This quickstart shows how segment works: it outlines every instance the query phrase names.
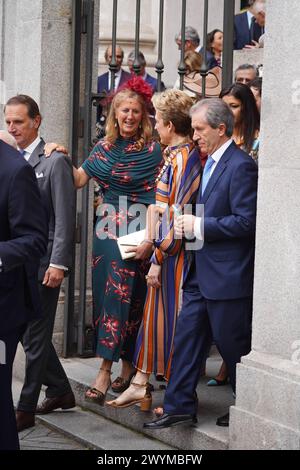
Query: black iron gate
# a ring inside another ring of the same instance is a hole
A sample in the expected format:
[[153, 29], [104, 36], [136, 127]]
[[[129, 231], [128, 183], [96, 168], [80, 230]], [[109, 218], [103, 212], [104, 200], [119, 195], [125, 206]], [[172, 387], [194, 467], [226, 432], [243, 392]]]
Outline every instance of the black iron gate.
[[[76, 167], [79, 162], [79, 143], [82, 139], [82, 151], [84, 155], [88, 155], [92, 140], [92, 106], [101, 97], [92, 91], [94, 39], [94, 22], [95, 0], [73, 0], [73, 16], [72, 21], [73, 29], [72, 86], [72, 102], [71, 109], [72, 123], [69, 149]], [[75, 315], [75, 272], [71, 274], [65, 287], [65, 300], [64, 343], [63, 353], [65, 357], [75, 354], [81, 356], [91, 355], [89, 331], [86, 321], [86, 297], [87, 273], [90, 263], [87, 257], [88, 237], [89, 189], [87, 185], [82, 191], [82, 203], [77, 212], [76, 242], [80, 245], [79, 266], [79, 309]], [[232, 79], [234, 22], [235, 0], [224, 0], [224, 19], [223, 30], [224, 34], [222, 83], [223, 87], [231, 85]], [[156, 66], [158, 82], [158, 89], [160, 90], [164, 68], [163, 55], [164, 9], [166, 0], [158, 0], [160, 5], [159, 12], [158, 51]], [[114, 87], [117, 65], [115, 53], [115, 48], [117, 41], [117, 30], [118, 0], [113, 0], [112, 35], [112, 59], [109, 67], [112, 74], [112, 89]], [[181, 54], [178, 72], [180, 79], [180, 87], [182, 90], [185, 71], [184, 55], [187, 0], [182, 0], [181, 19]], [[140, 17], [142, 0], [136, 0], [135, 57], [133, 66], [135, 72], [139, 73], [141, 64], [139, 62], [138, 55], [140, 43]], [[204, 0], [203, 31], [203, 49], [206, 50], [209, 0]], [[202, 95], [205, 96], [205, 78], [208, 72], [207, 61], [205, 56], [201, 71], [203, 79], [203, 86]], [[84, 106], [80, 107], [80, 98], [81, 80], [84, 80]], [[84, 69], [84, 78], [80, 77], [82, 65]], [[82, 48], [83, 37], [85, 45], [85, 50], [83, 55]], [[75, 262], [75, 247], [73, 255]]]

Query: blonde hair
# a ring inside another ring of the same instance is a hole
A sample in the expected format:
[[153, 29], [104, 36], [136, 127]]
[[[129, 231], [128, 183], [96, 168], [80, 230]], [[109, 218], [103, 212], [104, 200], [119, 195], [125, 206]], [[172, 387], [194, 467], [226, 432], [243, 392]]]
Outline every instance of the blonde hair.
[[188, 73], [195, 72], [200, 72], [201, 67], [203, 62], [202, 55], [194, 51], [187, 51], [185, 55], [184, 61], [186, 66], [187, 70]]
[[123, 101], [127, 99], [134, 99], [138, 101], [142, 108], [142, 119], [139, 127], [137, 131], [137, 148], [141, 150], [143, 149], [145, 144], [149, 143], [152, 139], [152, 126], [150, 120], [148, 111], [144, 100], [142, 96], [134, 91], [129, 89], [125, 89], [116, 93], [111, 105], [107, 120], [106, 131], [106, 135], [105, 139], [110, 143], [114, 144], [119, 136], [120, 136], [119, 129], [116, 118], [116, 111], [120, 106]]
[[152, 101], [155, 108], [161, 115], [164, 123], [166, 126], [170, 121], [174, 126], [176, 134], [187, 136], [191, 134], [191, 126], [190, 109], [194, 103], [191, 97], [190, 97], [183, 91], [175, 89], [170, 89], [153, 96]]

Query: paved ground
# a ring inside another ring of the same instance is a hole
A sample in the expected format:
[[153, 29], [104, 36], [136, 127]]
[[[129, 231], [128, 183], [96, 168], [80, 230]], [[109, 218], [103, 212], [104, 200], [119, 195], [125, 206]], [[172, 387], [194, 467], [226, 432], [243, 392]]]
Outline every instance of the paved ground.
[[68, 438], [54, 431], [40, 423], [38, 423], [32, 428], [28, 429], [19, 434], [21, 450], [87, 450], [87, 448]]

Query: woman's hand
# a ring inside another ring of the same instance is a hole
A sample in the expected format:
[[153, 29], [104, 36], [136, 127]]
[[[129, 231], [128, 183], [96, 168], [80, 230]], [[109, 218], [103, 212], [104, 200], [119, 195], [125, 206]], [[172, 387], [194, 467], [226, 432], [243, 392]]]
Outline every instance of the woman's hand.
[[135, 254], [134, 259], [137, 260], [143, 260], [148, 259], [151, 255], [153, 251], [153, 245], [147, 241], [143, 241], [139, 246], [130, 248], [126, 250], [127, 253], [131, 253], [134, 252]]
[[68, 155], [68, 150], [63, 146], [56, 143], [46, 143], [44, 149], [44, 153], [46, 158], [50, 157], [53, 152], [55, 151], [60, 152], [66, 155]]
[[161, 266], [159, 265], [151, 264], [151, 266], [147, 276], [146, 275], [147, 285], [156, 289], [161, 287]]

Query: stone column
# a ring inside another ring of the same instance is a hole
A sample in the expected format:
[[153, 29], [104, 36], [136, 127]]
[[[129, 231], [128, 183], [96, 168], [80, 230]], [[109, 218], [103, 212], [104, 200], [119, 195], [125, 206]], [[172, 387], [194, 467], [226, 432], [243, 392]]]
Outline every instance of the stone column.
[[[3, 12], [5, 19], [2, 31], [2, 73], [5, 90], [4, 101], [17, 93], [29, 94], [39, 103], [43, 117], [41, 133], [46, 140], [58, 140], [67, 146], [69, 134], [70, 86], [70, 76], [72, 25], [71, 27], [72, 0], [13, 0], [2, 2]], [[3, 117], [1, 112], [0, 121], [1, 127], [3, 127]]]
[[230, 449], [300, 449], [300, 237], [300, 142], [298, 137], [300, 126], [300, 55], [295, 53], [300, 45], [298, 30], [298, 20], [300, 13], [300, 3], [296, 0], [273, 0], [267, 3], [267, 37], [265, 42], [263, 99], [261, 145], [259, 168], [259, 185], [257, 227], [252, 351], [238, 367], [236, 405], [231, 409], [230, 430]]

